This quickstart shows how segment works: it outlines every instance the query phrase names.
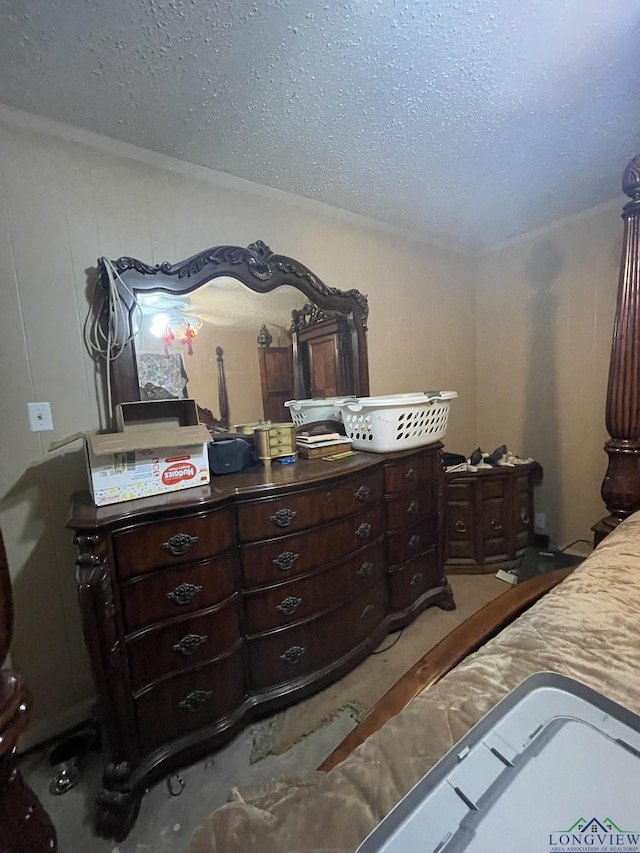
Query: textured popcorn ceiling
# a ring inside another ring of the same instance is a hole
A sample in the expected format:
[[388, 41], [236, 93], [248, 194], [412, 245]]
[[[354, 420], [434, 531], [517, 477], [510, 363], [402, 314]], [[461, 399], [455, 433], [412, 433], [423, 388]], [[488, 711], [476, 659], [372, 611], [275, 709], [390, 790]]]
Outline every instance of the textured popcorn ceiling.
[[0, 0], [0, 102], [186, 160], [415, 230], [420, 234], [472, 247], [491, 245], [620, 195], [620, 176], [628, 160], [640, 151], [639, 0], [286, 0]]

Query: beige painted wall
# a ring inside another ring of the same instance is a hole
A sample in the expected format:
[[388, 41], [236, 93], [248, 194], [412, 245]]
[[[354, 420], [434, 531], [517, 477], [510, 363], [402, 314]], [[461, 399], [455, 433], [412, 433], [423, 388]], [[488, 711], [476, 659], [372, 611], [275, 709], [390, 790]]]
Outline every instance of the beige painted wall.
[[[129, 254], [146, 262], [177, 261], [214, 244], [246, 245], [260, 238], [278, 252], [299, 258], [330, 286], [360, 289], [370, 297], [370, 386], [373, 395], [438, 387], [459, 391], [452, 409], [448, 439], [452, 446], [468, 448], [476, 437], [475, 370], [474, 259], [426, 244], [409, 235], [335, 209], [30, 117], [7, 108], [0, 108], [0, 345], [3, 406], [0, 412], [0, 518], [13, 580], [16, 622], [12, 653], [13, 665], [25, 676], [35, 696], [34, 718], [26, 742], [37, 742], [84, 718], [93, 695], [76, 598], [73, 542], [65, 524], [69, 495], [86, 484], [80, 448], [48, 455], [49, 442], [80, 430], [91, 430], [104, 423], [99, 377], [84, 346], [82, 329], [94, 288], [96, 258]], [[54, 432], [30, 433], [26, 407], [29, 401], [51, 401]]]
[[536, 510], [547, 515], [547, 532], [561, 548], [578, 539], [592, 540], [590, 526], [606, 514], [599, 492], [608, 461], [602, 448], [606, 438], [604, 410], [623, 230], [620, 214], [625, 198], [621, 197], [620, 205], [608, 205], [573, 218], [478, 259], [477, 322], [477, 355], [478, 442], [489, 451], [503, 442], [520, 454], [534, 457], [544, 466], [544, 483], [536, 492]]

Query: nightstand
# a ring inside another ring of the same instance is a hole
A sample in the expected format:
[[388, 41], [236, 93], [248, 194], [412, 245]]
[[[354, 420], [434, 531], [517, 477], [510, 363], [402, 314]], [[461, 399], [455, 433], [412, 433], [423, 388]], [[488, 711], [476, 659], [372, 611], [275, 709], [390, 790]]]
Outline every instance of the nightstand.
[[542, 468], [536, 461], [509, 466], [498, 466], [471, 472], [451, 472], [446, 474], [446, 568], [447, 572], [493, 572], [497, 565], [515, 561], [533, 541], [533, 486], [542, 480]]

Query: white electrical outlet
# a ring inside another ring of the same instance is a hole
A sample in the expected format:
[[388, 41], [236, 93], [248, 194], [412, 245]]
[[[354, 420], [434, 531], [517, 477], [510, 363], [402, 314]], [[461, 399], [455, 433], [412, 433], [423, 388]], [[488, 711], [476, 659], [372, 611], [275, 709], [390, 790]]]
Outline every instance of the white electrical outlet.
[[35, 402], [33, 403], [28, 403], [28, 410], [30, 426], [32, 432], [41, 431], [53, 431], [53, 426], [50, 402]]
[[543, 532], [546, 528], [546, 514], [541, 512], [537, 512], [539, 513], [535, 513], [534, 524], [535, 529]]

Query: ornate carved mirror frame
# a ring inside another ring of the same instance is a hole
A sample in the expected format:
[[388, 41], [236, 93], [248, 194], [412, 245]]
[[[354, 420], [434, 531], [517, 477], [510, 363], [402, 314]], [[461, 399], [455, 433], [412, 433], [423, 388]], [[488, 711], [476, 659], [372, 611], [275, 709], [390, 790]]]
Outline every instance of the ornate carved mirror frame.
[[[121, 303], [129, 319], [128, 336], [120, 343], [122, 350], [118, 358], [111, 361], [112, 397], [113, 404], [141, 399], [134, 336], [135, 299], [142, 293], [158, 292], [178, 296], [190, 293], [199, 287], [223, 276], [234, 278], [256, 293], [263, 294], [287, 285], [300, 290], [319, 310], [318, 317], [326, 316], [326, 312], [336, 312], [346, 318], [351, 339], [352, 361], [350, 365], [353, 393], [360, 396], [369, 395], [367, 339], [368, 298], [356, 289], [344, 291], [326, 285], [302, 263], [290, 257], [274, 254], [264, 242], [258, 241], [245, 248], [225, 245], [211, 248], [176, 264], [166, 262], [153, 266], [127, 256], [109, 262], [116, 273], [115, 282]], [[298, 371], [297, 356], [297, 340], [301, 325], [293, 321], [291, 331], [294, 365], [294, 371]], [[104, 260], [99, 260], [99, 269], [101, 285], [105, 293], [109, 293], [109, 277]], [[220, 400], [221, 418], [228, 417], [227, 401]], [[101, 316], [106, 320], [109, 303], [107, 299]]]

